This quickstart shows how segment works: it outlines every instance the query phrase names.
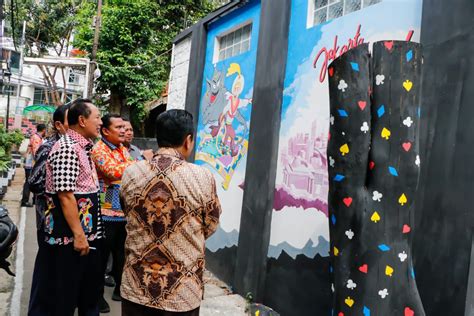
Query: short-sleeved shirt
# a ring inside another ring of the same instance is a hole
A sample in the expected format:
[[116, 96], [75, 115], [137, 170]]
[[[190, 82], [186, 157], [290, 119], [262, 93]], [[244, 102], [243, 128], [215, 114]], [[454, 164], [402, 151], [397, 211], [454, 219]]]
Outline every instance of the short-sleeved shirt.
[[142, 154], [140, 149], [136, 146], [132, 144], [129, 144], [131, 145], [127, 148], [131, 156], [134, 160], [139, 161], [144, 160], [144, 158]]
[[127, 149], [121, 144], [118, 147], [103, 138], [96, 143], [91, 152], [91, 156], [99, 176], [102, 188], [101, 189], [101, 212], [103, 220], [107, 222], [112, 221], [125, 221], [125, 219], [120, 202], [119, 194], [120, 190], [122, 175], [124, 171], [127, 167], [135, 162], [131, 157]]
[[90, 152], [93, 146], [92, 142], [73, 130], [69, 130], [65, 136], [55, 143], [48, 157], [46, 165], [46, 209], [44, 213], [44, 220], [43, 227], [45, 235], [45, 241], [51, 245], [66, 245], [73, 242], [73, 234], [69, 226], [64, 217], [57, 193], [60, 192], [73, 192], [77, 202], [79, 219], [88, 240], [91, 241], [102, 237], [103, 231], [100, 213], [99, 192], [98, 176], [90, 156]]
[[140, 161], [128, 167], [123, 174], [122, 181], [121, 195], [124, 203], [123, 207], [127, 218], [125, 250], [126, 256], [122, 279], [121, 292], [122, 297], [132, 302], [153, 308], [175, 312], [185, 312], [196, 308], [200, 305], [203, 293], [203, 280], [205, 241], [217, 228], [221, 211], [214, 178], [208, 169], [186, 162], [179, 152], [171, 148], [160, 148], [152, 161]]

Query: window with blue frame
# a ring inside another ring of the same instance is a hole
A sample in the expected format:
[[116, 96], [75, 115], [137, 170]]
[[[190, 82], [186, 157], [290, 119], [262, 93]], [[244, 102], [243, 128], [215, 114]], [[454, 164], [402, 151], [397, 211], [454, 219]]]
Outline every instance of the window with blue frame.
[[227, 34], [217, 37], [218, 49], [218, 62], [228, 58], [241, 54], [250, 50], [251, 33], [252, 29], [252, 23], [248, 23], [241, 26]]
[[313, 19], [313, 25], [317, 25], [325, 22], [342, 16], [362, 9], [375, 4], [382, 2], [382, 0], [310, 0], [314, 6]]

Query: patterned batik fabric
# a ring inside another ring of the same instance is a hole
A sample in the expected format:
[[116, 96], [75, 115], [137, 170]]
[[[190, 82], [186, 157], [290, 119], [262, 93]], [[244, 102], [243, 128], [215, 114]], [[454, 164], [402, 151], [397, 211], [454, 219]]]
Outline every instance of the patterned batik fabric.
[[89, 241], [101, 238], [103, 235], [103, 228], [101, 223], [99, 197], [98, 196], [99, 187], [97, 174], [93, 163], [90, 157], [90, 151], [92, 148], [92, 143], [73, 130], [69, 130], [65, 136], [55, 143], [48, 157], [46, 164], [46, 208], [44, 212], [44, 218], [42, 227], [45, 234], [45, 241], [51, 245], [66, 245], [73, 242], [73, 235], [64, 217], [58, 197], [56, 192], [73, 192], [77, 202], [78, 210], [78, 216], [84, 231]]
[[205, 261], [204, 262], [205, 240], [217, 229], [221, 208], [216, 192], [215, 181], [210, 171], [202, 167], [186, 162], [178, 152], [173, 149], [164, 148], [159, 150], [151, 162], [141, 161], [127, 168], [123, 176], [121, 194], [127, 219], [127, 237], [125, 245], [126, 256], [121, 289], [122, 297], [132, 302], [150, 307], [173, 312], [183, 312], [197, 308], [200, 304], [203, 294], [203, 285], [202, 278]]
[[120, 203], [119, 193], [121, 185], [121, 180], [124, 170], [134, 162], [128, 151], [123, 145], [117, 146], [113, 145], [104, 138], [97, 142], [93, 149], [91, 155], [97, 169], [99, 177], [102, 183], [101, 193], [102, 197], [102, 215], [104, 221], [126, 221]]

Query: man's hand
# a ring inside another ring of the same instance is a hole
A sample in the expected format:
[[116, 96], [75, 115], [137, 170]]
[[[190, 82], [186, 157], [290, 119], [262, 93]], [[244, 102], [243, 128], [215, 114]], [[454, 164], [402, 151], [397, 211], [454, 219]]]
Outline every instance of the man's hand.
[[146, 160], [150, 160], [152, 159], [154, 154], [153, 151], [154, 150], [149, 149], [148, 150], [144, 150], [142, 154]]
[[69, 226], [73, 233], [74, 239], [74, 250], [80, 252], [81, 257], [89, 253], [89, 244], [86, 237], [78, 216], [78, 211], [76, 199], [73, 192], [58, 192], [58, 196], [64, 216]]
[[87, 255], [89, 252], [90, 251], [89, 244], [86, 237], [84, 233], [83, 233], [76, 236], [74, 236], [74, 250], [80, 253], [81, 256]]

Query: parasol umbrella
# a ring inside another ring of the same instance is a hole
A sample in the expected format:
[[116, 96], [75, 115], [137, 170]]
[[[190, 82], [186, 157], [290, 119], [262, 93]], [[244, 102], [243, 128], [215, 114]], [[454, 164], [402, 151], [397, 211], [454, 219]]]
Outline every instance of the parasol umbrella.
[[23, 113], [24, 114], [31, 112], [42, 112], [55, 113], [53, 112], [57, 109], [56, 108], [55, 106], [45, 105], [32, 105], [24, 108]]

